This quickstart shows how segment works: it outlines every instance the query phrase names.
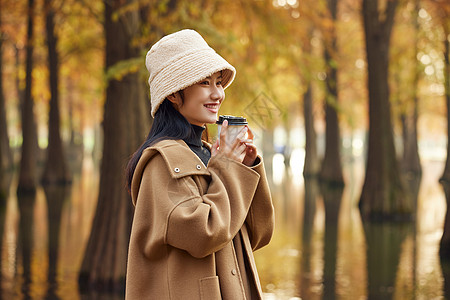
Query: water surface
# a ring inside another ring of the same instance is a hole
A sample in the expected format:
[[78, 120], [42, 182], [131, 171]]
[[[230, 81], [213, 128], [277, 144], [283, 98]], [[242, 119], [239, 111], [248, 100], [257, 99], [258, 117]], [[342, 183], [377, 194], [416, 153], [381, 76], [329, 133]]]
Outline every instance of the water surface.
[[[444, 164], [440, 161], [424, 161], [423, 178], [419, 186], [417, 223], [363, 225], [357, 207], [357, 202], [363, 178], [362, 162], [346, 163], [345, 174], [347, 184], [344, 189], [324, 187], [314, 180], [304, 180], [301, 174], [301, 166], [293, 167], [285, 166], [282, 155], [275, 155], [273, 173], [270, 177], [276, 214], [276, 228], [271, 244], [255, 253], [261, 281], [267, 299], [444, 299], [444, 279], [438, 253], [446, 206], [444, 194], [438, 182]], [[34, 197], [16, 197], [16, 184], [13, 179], [10, 194], [0, 213], [1, 269], [1, 293], [4, 299], [82, 299], [77, 284], [77, 274], [90, 230], [97, 199], [98, 183], [98, 170], [88, 155], [83, 162], [80, 174], [75, 176], [71, 187], [48, 190], [40, 187]]]

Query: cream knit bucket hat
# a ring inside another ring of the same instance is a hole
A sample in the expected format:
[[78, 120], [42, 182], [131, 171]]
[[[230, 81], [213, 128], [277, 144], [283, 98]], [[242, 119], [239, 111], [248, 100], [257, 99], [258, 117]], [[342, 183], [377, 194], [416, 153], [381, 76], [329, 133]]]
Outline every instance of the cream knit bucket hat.
[[235, 76], [236, 71], [234, 67], [213, 50], [206, 42], [198, 32], [189, 29], [185, 29], [165, 36], [152, 46], [146, 56], [146, 66], [149, 72], [149, 80], [151, 103], [152, 107], [151, 114], [154, 117], [157, 110], [166, 97], [170, 95], [194, 84], [217, 72], [222, 71], [222, 85], [224, 89], [231, 84]]

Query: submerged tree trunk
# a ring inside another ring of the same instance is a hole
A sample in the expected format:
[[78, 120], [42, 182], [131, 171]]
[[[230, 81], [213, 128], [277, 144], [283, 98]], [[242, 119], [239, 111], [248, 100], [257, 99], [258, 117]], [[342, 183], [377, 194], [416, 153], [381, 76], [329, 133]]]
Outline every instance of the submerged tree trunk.
[[26, 75], [25, 96], [22, 103], [21, 108], [22, 134], [23, 138], [19, 176], [18, 189], [18, 193], [25, 192], [29, 192], [34, 193], [36, 188], [37, 180], [37, 151], [38, 147], [37, 142], [37, 133], [35, 117], [33, 111], [32, 84], [33, 54], [33, 46], [34, 10], [34, 0], [28, 0], [28, 22], [27, 31], [26, 54]]
[[[128, 159], [145, 137], [144, 132], [148, 130], [146, 121], [142, 119], [142, 112], [136, 113], [140, 107], [145, 106], [144, 93], [138, 75], [134, 73], [125, 75], [121, 80], [113, 79], [109, 81], [106, 92], [106, 99], [103, 124], [104, 136], [103, 156], [100, 169], [100, 182], [98, 202], [90, 236], [80, 271], [79, 281], [81, 290], [90, 289], [123, 292], [124, 288], [128, 244], [133, 210], [131, 201], [125, 187], [124, 169]], [[138, 12], [130, 12], [120, 16], [119, 21], [113, 21], [112, 16], [115, 10], [119, 9], [122, 1], [117, 0], [105, 2], [105, 21], [104, 25], [106, 40], [106, 69], [121, 61], [137, 56], [140, 52], [131, 46], [131, 41], [138, 28], [132, 27], [138, 24]]]
[[51, 96], [50, 101], [49, 119], [48, 128], [48, 139], [47, 158], [42, 179], [43, 184], [53, 184], [70, 182], [69, 175], [65, 158], [62, 141], [60, 133], [60, 123], [59, 100], [58, 86], [59, 80], [59, 62], [57, 48], [57, 38], [54, 31], [54, 9], [52, 6], [53, 0], [45, 0], [46, 22], [47, 45], [48, 49], [49, 77], [49, 83]]
[[369, 115], [369, 127], [368, 156], [366, 174], [359, 205], [362, 218], [371, 220], [378, 219], [401, 219], [410, 218], [413, 212], [413, 208], [407, 197], [401, 180], [394, 146], [393, 131], [389, 98], [388, 74], [389, 56], [389, 46], [397, 0], [387, 1], [385, 11], [379, 11], [378, 0], [363, 0], [363, 16], [368, 67]]
[[340, 139], [340, 133], [338, 115], [337, 111], [338, 107], [338, 93], [337, 84], [338, 78], [336, 62], [333, 58], [337, 52], [337, 42], [335, 25], [337, 18], [337, 0], [327, 0], [328, 10], [330, 14], [332, 23], [326, 36], [329, 36], [325, 40], [325, 45], [324, 56], [327, 70], [326, 87], [327, 88], [325, 106], [326, 132], [326, 138], [325, 155], [321, 165], [320, 178], [323, 181], [338, 184], [344, 184], [340, 153], [341, 144]]

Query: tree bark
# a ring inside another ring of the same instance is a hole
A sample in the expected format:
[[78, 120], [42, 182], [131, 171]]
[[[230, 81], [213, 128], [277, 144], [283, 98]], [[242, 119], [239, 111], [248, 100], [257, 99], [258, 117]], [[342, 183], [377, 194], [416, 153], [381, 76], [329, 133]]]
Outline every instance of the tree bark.
[[35, 193], [37, 181], [37, 152], [38, 148], [37, 141], [37, 134], [35, 117], [33, 112], [32, 83], [33, 55], [33, 45], [34, 11], [34, 0], [28, 0], [28, 21], [27, 30], [26, 53], [26, 75], [25, 96], [21, 108], [22, 130], [23, 141], [21, 154], [22, 153], [20, 166], [18, 186], [18, 193], [25, 192]]
[[344, 184], [340, 154], [340, 148], [341, 148], [339, 123], [337, 110], [338, 106], [338, 92], [337, 85], [338, 77], [336, 64], [332, 57], [337, 53], [337, 42], [335, 28], [335, 23], [337, 19], [337, 0], [327, 0], [328, 9], [331, 17], [332, 25], [329, 29], [329, 39], [325, 39], [325, 44], [324, 56], [327, 70], [326, 87], [327, 89], [325, 105], [326, 133], [326, 142], [324, 160], [323, 158], [320, 174], [320, 179], [323, 181], [338, 184]]
[[[145, 137], [146, 125], [146, 120], [142, 120], [142, 112], [136, 113], [144, 100], [144, 94], [137, 73], [125, 75], [121, 80], [113, 79], [109, 81], [106, 91], [106, 99], [103, 124], [104, 136], [103, 156], [100, 169], [100, 182], [98, 202], [88, 243], [80, 272], [79, 281], [81, 290], [90, 289], [123, 292], [125, 280], [127, 252], [133, 210], [131, 201], [125, 187], [124, 169], [128, 159]], [[132, 47], [131, 41], [138, 28], [134, 28], [132, 24], [137, 24], [138, 12], [130, 12], [122, 16], [116, 21], [111, 20], [113, 12], [118, 9], [123, 1], [105, 1], [105, 21], [104, 25], [106, 41], [106, 58], [105, 65], [106, 69], [123, 60], [138, 56], [139, 50]]]
[[59, 99], [58, 89], [59, 79], [59, 62], [57, 48], [57, 38], [54, 31], [54, 9], [52, 6], [53, 0], [45, 0], [46, 24], [46, 28], [48, 55], [49, 70], [50, 104], [48, 130], [48, 139], [47, 158], [42, 179], [43, 184], [62, 184], [70, 182], [69, 174], [63, 149], [63, 145], [60, 133], [60, 122]]
[[409, 219], [413, 213], [413, 209], [407, 197], [401, 180], [394, 146], [393, 131], [389, 98], [388, 74], [389, 56], [389, 46], [397, 0], [387, 1], [385, 10], [379, 13], [378, 0], [363, 0], [363, 18], [368, 66], [369, 115], [369, 127], [368, 156], [366, 174], [359, 205], [362, 218], [370, 220], [381, 219]]

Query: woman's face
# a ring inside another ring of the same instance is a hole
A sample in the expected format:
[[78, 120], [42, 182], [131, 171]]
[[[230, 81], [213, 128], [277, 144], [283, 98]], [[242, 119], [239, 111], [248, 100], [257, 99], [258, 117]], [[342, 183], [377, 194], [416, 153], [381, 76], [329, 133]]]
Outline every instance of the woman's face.
[[225, 97], [224, 89], [221, 82], [222, 78], [221, 72], [218, 72], [193, 85], [188, 87], [183, 90], [184, 98], [184, 104], [179, 93], [173, 95], [168, 99], [175, 104], [176, 108], [191, 124], [202, 126], [206, 123], [215, 123], [217, 119], [217, 115], [221, 104]]

